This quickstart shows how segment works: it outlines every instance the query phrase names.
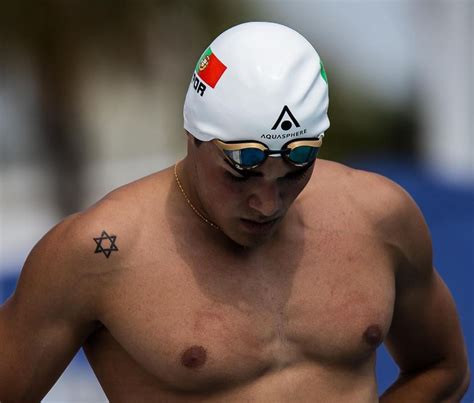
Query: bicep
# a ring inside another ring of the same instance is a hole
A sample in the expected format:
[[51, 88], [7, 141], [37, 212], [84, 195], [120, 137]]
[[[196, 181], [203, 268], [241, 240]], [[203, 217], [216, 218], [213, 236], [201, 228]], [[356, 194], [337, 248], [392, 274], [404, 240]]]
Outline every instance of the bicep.
[[32, 400], [40, 399], [49, 390], [79, 349], [87, 332], [87, 326], [76, 326], [74, 322], [56, 318], [53, 313], [41, 312], [40, 306], [25, 313], [23, 308], [18, 307], [14, 297], [0, 309], [0, 354], [2, 358], [0, 365], [0, 399], [9, 400], [10, 395]]
[[463, 339], [461, 329], [453, 299], [446, 285], [435, 270], [431, 269], [425, 272], [422, 281], [413, 280], [411, 285], [404, 284], [398, 292], [391, 327], [386, 342], [388, 348], [402, 372], [414, 372], [442, 362], [446, 365], [455, 367], [465, 360], [465, 355]]
[[0, 309], [0, 383], [0, 400], [17, 400], [28, 399], [39, 400], [55, 382], [79, 348], [86, 337], [93, 330], [94, 324], [91, 314], [91, 309], [83, 291], [83, 281], [75, 272], [74, 259], [61, 253], [57, 253], [56, 236], [52, 234], [38, 244], [30, 254], [22, 271], [15, 293]]
[[433, 266], [431, 238], [428, 227], [420, 210], [414, 201], [405, 191], [395, 186], [389, 193], [390, 197], [386, 204], [392, 207], [386, 212], [383, 229], [386, 239], [398, 249], [396, 268], [396, 296], [392, 324], [386, 340], [387, 347], [402, 371], [406, 373], [428, 368], [439, 364], [461, 368], [465, 366], [466, 358], [462, 333], [453, 298], [447, 287]]

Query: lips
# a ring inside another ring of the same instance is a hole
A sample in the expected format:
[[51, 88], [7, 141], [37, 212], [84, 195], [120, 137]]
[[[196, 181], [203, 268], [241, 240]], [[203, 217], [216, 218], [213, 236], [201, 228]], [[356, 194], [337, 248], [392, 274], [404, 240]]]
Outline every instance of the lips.
[[258, 221], [246, 219], [240, 219], [240, 220], [244, 228], [248, 231], [256, 233], [261, 233], [266, 232], [272, 229], [274, 226], [280, 219], [278, 218], [270, 220], [262, 221]]

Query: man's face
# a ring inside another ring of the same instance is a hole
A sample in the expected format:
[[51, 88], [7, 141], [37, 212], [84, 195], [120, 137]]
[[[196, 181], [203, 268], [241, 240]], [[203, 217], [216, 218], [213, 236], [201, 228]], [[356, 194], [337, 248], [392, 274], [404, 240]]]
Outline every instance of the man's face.
[[204, 212], [212, 221], [216, 223], [227, 236], [235, 242], [243, 246], [256, 246], [268, 240], [279, 226], [291, 204], [306, 185], [312, 174], [314, 164], [309, 167], [303, 168], [292, 166], [280, 157], [270, 157], [260, 166], [250, 171], [243, 171], [236, 170], [219, 149], [211, 142], [205, 142], [197, 147], [191, 139], [190, 145], [193, 149], [193, 183]]

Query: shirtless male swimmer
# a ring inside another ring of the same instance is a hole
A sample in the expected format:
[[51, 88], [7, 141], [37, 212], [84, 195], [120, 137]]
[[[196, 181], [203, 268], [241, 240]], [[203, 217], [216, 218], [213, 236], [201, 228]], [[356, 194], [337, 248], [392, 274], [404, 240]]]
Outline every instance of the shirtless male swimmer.
[[46, 394], [81, 346], [110, 402], [378, 402], [374, 365], [377, 347], [384, 341], [400, 368], [400, 376], [379, 401], [401, 403], [459, 401], [467, 387], [469, 376], [465, 347], [453, 300], [448, 290], [432, 266], [432, 253], [427, 225], [414, 202], [401, 188], [381, 176], [315, 158], [329, 124], [327, 77], [317, 52], [301, 35], [283, 25], [257, 22], [234, 26], [214, 40], [198, 62], [184, 103], [184, 125], [188, 139], [188, 155], [176, 165], [117, 189], [89, 209], [64, 220], [39, 241], [26, 261], [16, 291], [0, 310], [0, 400], [4, 402], [38, 402]]

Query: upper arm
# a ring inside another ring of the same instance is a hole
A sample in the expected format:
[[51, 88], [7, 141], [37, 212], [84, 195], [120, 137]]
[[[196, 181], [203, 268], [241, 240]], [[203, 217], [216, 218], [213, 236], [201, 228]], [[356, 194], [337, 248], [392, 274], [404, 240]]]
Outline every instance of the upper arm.
[[60, 224], [52, 230], [33, 248], [24, 265], [15, 293], [0, 309], [0, 401], [39, 400], [51, 387], [80, 347], [86, 337], [93, 331], [95, 324], [95, 304], [93, 280], [94, 276], [88, 275], [84, 269], [88, 262], [84, 255], [84, 249], [92, 249], [93, 245], [85, 245], [85, 240], [76, 234], [76, 218], [71, 218]]
[[391, 242], [397, 247], [399, 257], [396, 271], [396, 297], [392, 322], [386, 341], [387, 347], [403, 373], [413, 373], [439, 364], [462, 377], [467, 371], [467, 360], [461, 328], [453, 299], [446, 285], [433, 267], [430, 235], [426, 224], [420, 211], [413, 200], [397, 186], [393, 191], [391, 215], [384, 224]]

